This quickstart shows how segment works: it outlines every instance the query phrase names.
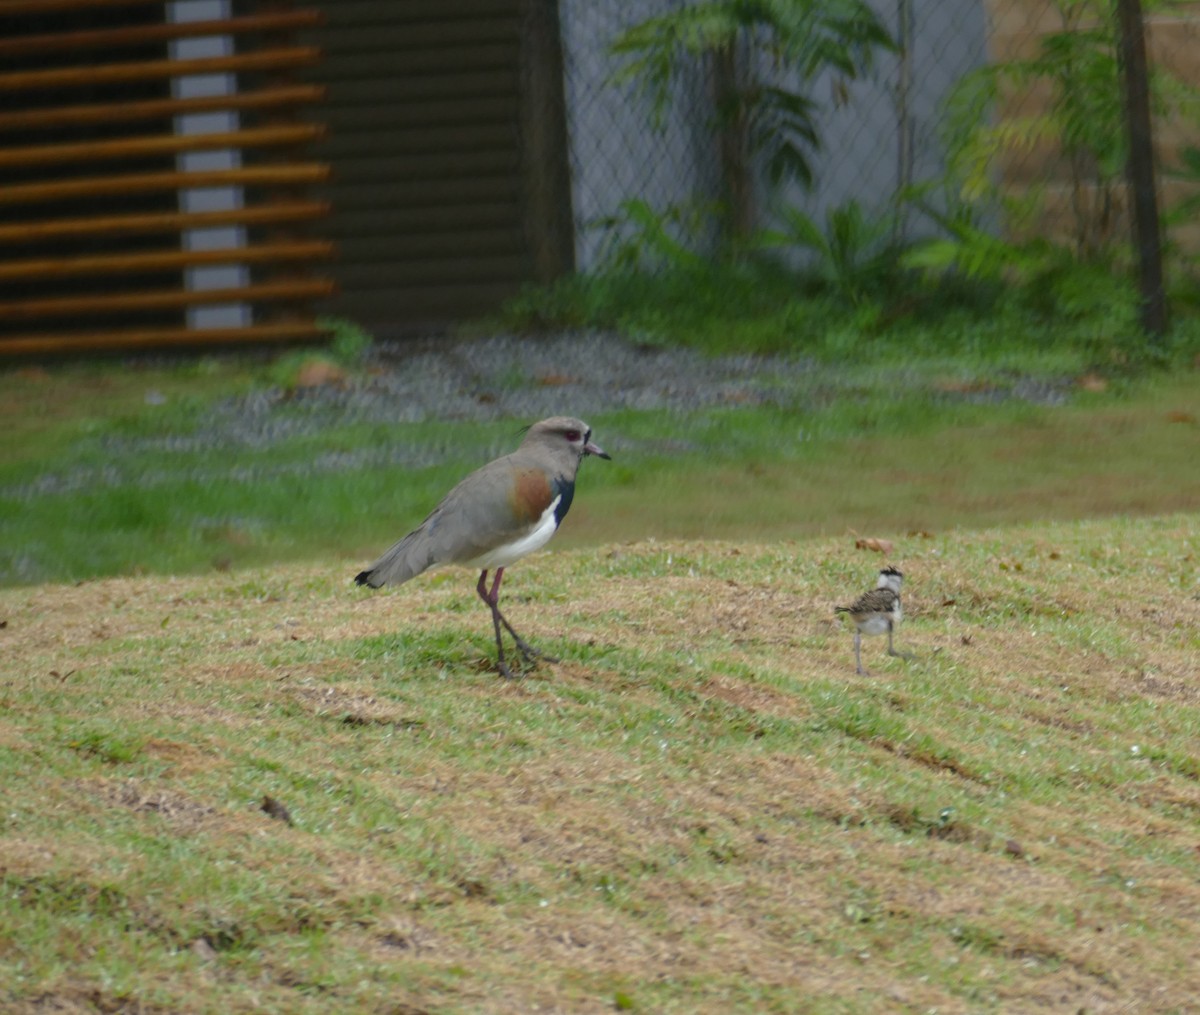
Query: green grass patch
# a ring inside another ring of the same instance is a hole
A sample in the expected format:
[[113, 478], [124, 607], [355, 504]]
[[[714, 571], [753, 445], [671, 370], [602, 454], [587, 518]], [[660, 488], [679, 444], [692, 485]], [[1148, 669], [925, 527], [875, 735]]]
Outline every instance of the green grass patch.
[[1169, 339], [1161, 348], [1152, 349], [1136, 328], [1136, 293], [1107, 271], [1079, 270], [1021, 286], [945, 278], [937, 282], [902, 272], [881, 290], [857, 301], [834, 293], [820, 281], [761, 260], [662, 267], [652, 272], [614, 270], [566, 277], [552, 286], [531, 287], [508, 303], [497, 317], [465, 328], [469, 334], [498, 327], [536, 333], [571, 328], [610, 329], [645, 343], [688, 346], [712, 353], [786, 353], [810, 356], [825, 362], [872, 362], [904, 363], [945, 356], [962, 365], [1076, 370], [1089, 365], [1134, 361], [1185, 362], [1200, 344], [1200, 326], [1195, 315], [1184, 308]]
[[[1022, 372], [944, 356], [804, 370], [778, 382], [773, 404], [739, 404], [686, 411], [605, 412], [589, 420], [615, 460], [585, 465], [574, 509], [556, 546], [637, 537], [797, 537], [853, 530], [874, 535], [1026, 520], [1179, 510], [1196, 503], [1198, 479], [1191, 462], [1200, 384], [1195, 370], [1110, 376], [1081, 389], [1058, 351], [1048, 360], [1026, 347]], [[454, 482], [497, 447], [496, 426], [469, 422], [293, 424], [306, 410], [282, 400], [253, 441], [237, 436], [236, 411], [223, 409], [231, 392], [257, 390], [264, 368], [221, 360], [209, 365], [61, 370], [0, 374], [3, 421], [25, 437], [8, 445], [0, 466], [0, 584], [71, 580], [121, 573], [180, 573], [246, 567], [331, 554], [367, 559], [420, 520]], [[55, 407], [38, 416], [34, 403]]]
[[6, 678], [0, 682], [0, 1007], [14, 1011], [70, 1006], [199, 1011], [523, 1011], [531, 1009], [789, 1011], [942, 1010], [1050, 1012], [1105, 1004], [1185, 1011], [1200, 988], [1193, 952], [1200, 703], [1196, 693], [1198, 520], [1194, 513], [898, 534], [892, 557], [906, 570], [906, 619], [896, 638], [915, 660], [888, 659], [876, 638], [863, 644], [870, 677], [855, 676], [850, 632], [831, 608], [868, 583], [880, 560], [845, 536], [758, 541], [627, 540], [543, 555], [512, 569], [506, 613], [531, 641], [564, 657], [510, 682], [494, 675], [490, 622], [467, 572], [447, 571], [374, 595], [348, 586], [346, 559], [177, 578], [152, 575], [0, 589]]

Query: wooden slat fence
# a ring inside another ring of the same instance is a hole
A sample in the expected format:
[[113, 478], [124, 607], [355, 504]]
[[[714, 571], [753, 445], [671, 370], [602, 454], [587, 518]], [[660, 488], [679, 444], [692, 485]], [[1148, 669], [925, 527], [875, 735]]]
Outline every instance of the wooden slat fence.
[[338, 244], [337, 271], [340, 293], [330, 306], [384, 336], [491, 312], [529, 281], [549, 281], [572, 269], [574, 248], [558, 28], [551, 0], [313, 0], [327, 16], [326, 27], [301, 39], [320, 42], [323, 56], [312, 77], [329, 87], [329, 99], [322, 112], [333, 129], [315, 149], [337, 167], [336, 177], [316, 190], [335, 206], [328, 233]]
[[[313, 189], [330, 181], [329, 165], [304, 153], [326, 133], [311, 111], [324, 97], [324, 88], [298, 79], [321, 61], [317, 47], [297, 44], [296, 33], [310, 32], [324, 21], [322, 12], [285, 3], [237, 4], [236, 13], [213, 20], [171, 21], [163, 0], [0, 0], [0, 354], [34, 355], [114, 349], [289, 341], [319, 336], [312, 307], [335, 293], [327, 270], [334, 246], [309, 232], [330, 214], [329, 201], [313, 197]], [[219, 37], [228, 52], [188, 59], [186, 41]], [[180, 84], [233, 74], [236, 85], [218, 94]], [[232, 265], [238, 281], [233, 285], [205, 282], [204, 270]], [[235, 324], [215, 326], [205, 309], [231, 308]], [[205, 154], [228, 153], [228, 164], [198, 164]], [[221, 193], [215, 208], [191, 196]], [[196, 125], [198, 116], [224, 126]]]

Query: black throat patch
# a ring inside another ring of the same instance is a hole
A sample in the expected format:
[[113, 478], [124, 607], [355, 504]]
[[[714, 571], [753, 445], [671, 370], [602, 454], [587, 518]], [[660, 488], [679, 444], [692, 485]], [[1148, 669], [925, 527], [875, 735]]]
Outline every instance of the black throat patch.
[[556, 528], [562, 522], [570, 507], [573, 499], [575, 487], [574, 481], [560, 478], [553, 481], [553, 488], [555, 493], [560, 499], [555, 509]]

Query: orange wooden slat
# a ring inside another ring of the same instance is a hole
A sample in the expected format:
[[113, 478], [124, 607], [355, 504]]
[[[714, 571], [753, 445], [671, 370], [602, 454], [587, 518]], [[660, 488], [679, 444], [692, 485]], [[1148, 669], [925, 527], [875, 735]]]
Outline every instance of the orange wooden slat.
[[30, 14], [39, 14], [83, 8], [149, 6], [160, 6], [163, 0], [0, 0], [0, 17], [12, 17]]
[[4, 38], [0, 36], [0, 58], [17, 55], [76, 51], [163, 42], [176, 39], [215, 35], [241, 35], [255, 33], [295, 31], [316, 28], [325, 20], [321, 11], [313, 9], [300, 9], [205, 21], [166, 22], [87, 30], [68, 31]]
[[82, 197], [113, 195], [216, 186], [296, 186], [323, 183], [329, 179], [331, 167], [322, 163], [291, 163], [277, 165], [244, 167], [236, 169], [188, 172], [171, 172], [135, 174], [22, 184], [0, 188], [0, 205], [17, 205]]
[[23, 71], [0, 75], [0, 93], [7, 92], [73, 87], [92, 88], [108, 84], [164, 79], [201, 74], [276, 71], [315, 65], [319, 61], [320, 51], [316, 47], [300, 46], [265, 50], [231, 56], [211, 57], [182, 60], [160, 60]]
[[218, 289], [178, 289], [159, 291], [73, 296], [58, 296], [51, 298], [0, 302], [0, 320], [26, 320], [62, 317], [77, 314], [97, 314], [178, 309], [193, 306], [226, 303], [248, 303], [309, 300], [327, 298], [335, 293], [336, 287], [331, 280], [323, 278], [289, 280]]
[[326, 133], [323, 125], [306, 123], [271, 127], [259, 127], [236, 131], [192, 134], [172, 134], [0, 149], [0, 168], [157, 156], [204, 150], [300, 145], [320, 139]]
[[253, 111], [310, 105], [324, 101], [327, 91], [325, 86], [303, 84], [263, 88], [224, 95], [98, 103], [31, 109], [0, 110], [0, 130], [56, 129], [64, 126], [160, 119], [192, 113], [219, 110]]
[[128, 272], [146, 272], [173, 271], [201, 265], [226, 264], [256, 264], [323, 259], [333, 256], [333, 243], [316, 240], [303, 240], [272, 243], [214, 250], [167, 250], [130, 253], [88, 255], [62, 258], [41, 258], [18, 261], [0, 262], [0, 282], [25, 281], [88, 275], [103, 275]]
[[49, 220], [0, 225], [0, 244], [36, 242], [72, 237], [178, 232], [183, 230], [224, 225], [260, 226], [295, 222], [325, 217], [331, 212], [331, 204], [326, 201], [281, 201], [265, 204], [207, 212], [166, 212]]
[[261, 324], [241, 327], [191, 329], [183, 327], [109, 330], [105, 331], [16, 335], [0, 339], [0, 355], [40, 355], [63, 352], [84, 352], [117, 349], [134, 349], [163, 347], [206, 346], [222, 344], [244, 344], [315, 340], [326, 333], [326, 329], [311, 321], [304, 320]]

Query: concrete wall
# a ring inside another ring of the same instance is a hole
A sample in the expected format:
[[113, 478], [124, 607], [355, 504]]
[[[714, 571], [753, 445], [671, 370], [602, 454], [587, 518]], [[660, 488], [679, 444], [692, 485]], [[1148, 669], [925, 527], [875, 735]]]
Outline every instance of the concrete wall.
[[708, 114], [705, 82], [698, 67], [682, 77], [661, 134], [651, 129], [649, 105], [629, 86], [618, 86], [612, 79], [620, 64], [608, 51], [611, 44], [627, 27], [681, 5], [675, 0], [608, 0], [559, 0], [565, 71], [568, 133], [571, 147], [572, 193], [576, 225], [577, 267], [585, 271], [595, 266], [603, 245], [603, 233], [594, 226], [597, 218], [615, 213], [623, 200], [642, 197], [658, 210], [698, 195], [714, 195], [718, 182], [715, 147], [705, 125]]
[[[884, 206], [902, 183], [937, 175], [943, 165], [938, 135], [939, 107], [949, 88], [967, 71], [981, 64], [987, 56], [986, 14], [979, 0], [881, 0], [877, 8], [894, 36], [912, 39], [908, 58], [884, 53], [866, 78], [846, 84], [829, 74], [812, 82], [809, 93], [825, 106], [821, 121], [823, 148], [814, 158], [818, 183], [812, 192], [791, 184], [773, 198], [818, 216], [853, 198], [872, 210]], [[671, 0], [632, 0], [600, 4], [592, 0], [560, 0], [579, 266], [582, 271], [595, 265], [602, 238], [587, 224], [616, 210], [622, 200], [641, 196], [658, 209], [696, 196], [712, 201], [720, 190], [716, 146], [706, 126], [708, 111], [707, 85], [700, 67], [683, 76], [663, 134], [650, 130], [647, 106], [627, 87], [615, 87], [610, 80], [618, 64], [608, 53], [608, 46], [624, 27], [681, 5]], [[763, 223], [771, 221], [770, 200], [760, 201]]]
[[[986, 17], [978, 0], [876, 0], [875, 9], [898, 43], [907, 39], [907, 51], [880, 54], [872, 70], [857, 81], [845, 82], [829, 73], [813, 83], [812, 92], [826, 107], [821, 120], [822, 150], [815, 159], [817, 185], [809, 192], [794, 184], [784, 189], [778, 199], [822, 221], [829, 210], [855, 199], [870, 212], [884, 213], [900, 187], [939, 176], [944, 170], [943, 148], [939, 134], [942, 104], [957, 80], [986, 61]], [[920, 235], [930, 227], [918, 219], [907, 222], [909, 234]]]

